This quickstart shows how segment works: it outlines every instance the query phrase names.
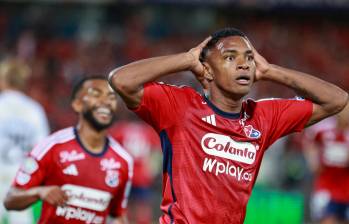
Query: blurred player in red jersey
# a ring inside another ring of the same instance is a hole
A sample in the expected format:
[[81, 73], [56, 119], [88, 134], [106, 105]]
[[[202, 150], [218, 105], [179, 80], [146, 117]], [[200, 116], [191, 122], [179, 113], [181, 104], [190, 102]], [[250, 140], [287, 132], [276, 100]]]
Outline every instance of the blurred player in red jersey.
[[309, 162], [313, 171], [315, 172], [314, 191], [311, 202], [311, 210], [312, 216], [315, 221], [319, 221], [323, 224], [333, 224], [345, 222], [349, 223], [349, 105], [343, 111], [336, 115], [335, 119], [328, 119], [322, 125], [322, 122], [306, 131], [305, 138], [303, 142], [303, 146], [307, 155], [312, 155], [309, 157]]
[[56, 132], [34, 147], [16, 175], [13, 185], [3, 203], [8, 210], [21, 210], [28, 207], [39, 199], [43, 200], [42, 212], [39, 223], [52, 224], [64, 223], [79, 224], [99, 224], [106, 223], [109, 215], [113, 217], [110, 223], [117, 224], [124, 224], [128, 222], [125, 216], [125, 211], [133, 173], [133, 161], [131, 157], [117, 142], [107, 135], [107, 129], [113, 122], [117, 105], [116, 95], [109, 86], [106, 80], [102, 78], [87, 78], [78, 83], [73, 91], [72, 100], [72, 106], [79, 116], [77, 127], [70, 127]]
[[[347, 103], [348, 97], [347, 93], [336, 86], [309, 75], [268, 63], [264, 58], [255, 51], [248, 39], [241, 31], [231, 28], [226, 28], [215, 33], [199, 45], [187, 52], [142, 60], [123, 66], [112, 71], [109, 77], [112, 87], [120, 93], [129, 108], [154, 127], [159, 134], [164, 155], [162, 216], [159, 223], [200, 223], [239, 224], [244, 222], [247, 203], [257, 176], [263, 155], [269, 146], [279, 138], [292, 132], [300, 131], [305, 127], [342, 110]], [[253, 83], [260, 80], [268, 80], [291, 88], [307, 99], [270, 99], [257, 101], [242, 99], [249, 92]], [[179, 87], [153, 82], [155, 80], [168, 74], [187, 70], [192, 71], [205, 89], [206, 96], [198, 93], [191, 87]]]
[[130, 153], [134, 160], [134, 175], [132, 181], [132, 188], [129, 203], [129, 209], [130, 213], [129, 216], [130, 223], [141, 224], [151, 224], [153, 217], [152, 211], [153, 207], [153, 188], [154, 180], [159, 170], [159, 160], [161, 149], [159, 138], [155, 131], [148, 125], [143, 122], [135, 121], [128, 121], [124, 120], [116, 123], [110, 130], [110, 134]]

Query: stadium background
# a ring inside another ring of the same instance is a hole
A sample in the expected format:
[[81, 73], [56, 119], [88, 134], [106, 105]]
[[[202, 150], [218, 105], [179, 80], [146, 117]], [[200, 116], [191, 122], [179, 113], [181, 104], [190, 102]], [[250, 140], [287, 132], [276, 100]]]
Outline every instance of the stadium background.
[[[234, 1], [224, 0], [210, 1], [188, 0], [177, 1], [173, 0], [143, 1], [139, 0], [121, 1], [97, 0], [75, 1], [45, 0], [41, 1], [0, 1], [0, 59], [12, 56], [20, 57], [30, 63], [33, 73], [27, 93], [43, 105], [47, 113], [52, 131], [74, 124], [76, 117], [69, 106], [69, 95], [72, 84], [83, 76], [100, 74], [105, 75], [113, 68], [137, 59], [185, 51], [194, 46], [215, 30], [227, 26], [239, 28], [247, 34], [255, 46], [269, 62], [314, 74], [347, 90], [349, 89], [349, 2], [344, 0], [331, 1], [301, 0], [246, 0]], [[283, 139], [276, 143], [266, 156], [255, 191], [250, 202], [246, 223], [309, 223], [308, 205], [312, 176], [307, 167], [297, 144], [293, 137]], [[293, 93], [280, 86], [265, 82], [260, 82], [254, 87], [250, 97], [292, 97]], [[199, 85], [189, 73], [183, 73], [179, 75], [166, 77], [166, 81], [177, 84]], [[135, 118], [122, 106], [118, 113], [119, 120]], [[159, 213], [159, 197], [152, 200], [156, 220]], [[161, 176], [154, 186], [160, 196]], [[0, 223], [6, 223], [5, 217]]]

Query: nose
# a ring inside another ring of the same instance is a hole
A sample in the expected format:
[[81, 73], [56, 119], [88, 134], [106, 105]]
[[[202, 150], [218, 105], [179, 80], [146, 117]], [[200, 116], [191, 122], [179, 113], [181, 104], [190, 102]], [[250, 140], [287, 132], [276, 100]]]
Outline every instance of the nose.
[[246, 63], [244, 64], [238, 65], [238, 70], [248, 70], [249, 68], [249, 67]]
[[246, 59], [245, 58], [241, 58], [237, 60], [237, 69], [240, 70], [248, 70], [249, 68], [249, 66]]
[[109, 95], [104, 95], [102, 96], [101, 96], [99, 100], [100, 100], [100, 103], [105, 105], [107, 106], [111, 106], [114, 102], [112, 101], [115, 101], [111, 99]]

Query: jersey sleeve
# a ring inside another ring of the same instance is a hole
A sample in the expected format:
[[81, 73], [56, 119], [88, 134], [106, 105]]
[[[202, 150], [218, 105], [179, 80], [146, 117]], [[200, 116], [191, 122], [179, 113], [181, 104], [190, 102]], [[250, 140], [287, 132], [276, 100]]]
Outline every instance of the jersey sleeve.
[[126, 211], [127, 206], [128, 202], [129, 195], [131, 190], [132, 182], [132, 174], [129, 172], [128, 176], [126, 181], [123, 181], [123, 182], [119, 189], [114, 196], [111, 201], [110, 206], [110, 215], [113, 217], [118, 217], [124, 214]]
[[270, 145], [278, 139], [286, 135], [294, 132], [298, 132], [302, 131], [312, 115], [313, 105], [311, 101], [299, 99], [279, 99], [275, 100], [269, 100], [264, 102], [266, 111], [266, 117], [268, 117], [269, 127], [268, 140]]
[[185, 106], [187, 101], [187, 97], [185, 93], [185, 88], [189, 87], [179, 87], [162, 83], [156, 83], [148, 83], [144, 85], [144, 91], [142, 99], [140, 105], [135, 109], [132, 110], [145, 121], [155, 128], [156, 131], [159, 132], [164, 129], [176, 123], [178, 119], [183, 115]]
[[15, 187], [25, 189], [29, 189], [29, 188], [42, 185], [46, 177], [50, 173], [51, 156], [50, 152], [45, 154], [46, 155], [38, 156], [36, 152], [40, 151], [41, 146], [40, 144], [34, 148], [28, 155], [21, 165], [16, 175], [12, 185]]

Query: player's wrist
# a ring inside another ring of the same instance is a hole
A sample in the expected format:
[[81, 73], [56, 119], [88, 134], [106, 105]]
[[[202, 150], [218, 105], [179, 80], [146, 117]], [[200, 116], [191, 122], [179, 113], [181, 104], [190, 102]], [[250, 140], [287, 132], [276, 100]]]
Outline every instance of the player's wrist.
[[258, 80], [274, 80], [275, 75], [279, 73], [279, 67], [273, 64], [269, 64], [267, 69], [263, 70], [264, 71], [260, 73]]
[[43, 199], [43, 194], [42, 193], [44, 189], [42, 188], [44, 187], [36, 187], [38, 188], [34, 188], [34, 196], [41, 200]]
[[28, 193], [29, 195], [37, 200], [42, 200], [41, 196], [41, 192], [43, 191], [42, 187], [34, 187], [30, 189]]
[[193, 70], [196, 66], [198, 62], [198, 60], [193, 53], [194, 52], [189, 51], [187, 52], [186, 52], [184, 56], [187, 66], [187, 70]]

